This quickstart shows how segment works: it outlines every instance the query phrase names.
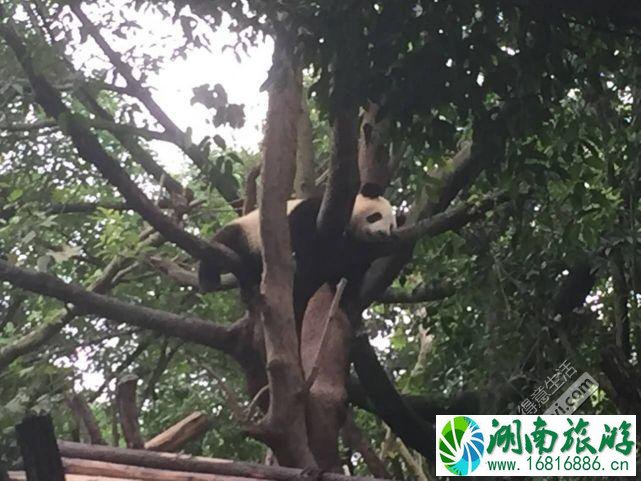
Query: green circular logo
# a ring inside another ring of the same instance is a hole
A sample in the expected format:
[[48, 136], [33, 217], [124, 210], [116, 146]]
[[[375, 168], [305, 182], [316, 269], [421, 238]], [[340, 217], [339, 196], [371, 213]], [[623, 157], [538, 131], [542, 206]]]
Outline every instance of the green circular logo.
[[481, 459], [484, 453], [484, 437], [477, 423], [469, 417], [463, 416], [456, 416], [446, 423], [440, 434], [439, 441], [439, 452], [440, 460], [451, 473], [457, 475], [467, 475], [471, 473], [480, 465]]

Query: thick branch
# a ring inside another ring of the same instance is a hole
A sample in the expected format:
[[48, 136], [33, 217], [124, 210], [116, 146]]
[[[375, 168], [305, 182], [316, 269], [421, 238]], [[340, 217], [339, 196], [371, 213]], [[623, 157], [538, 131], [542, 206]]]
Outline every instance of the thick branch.
[[329, 175], [317, 221], [319, 235], [327, 240], [328, 245], [333, 245], [331, 239], [338, 239], [343, 233], [350, 217], [354, 199], [359, 185], [357, 160], [358, 156], [357, 146], [358, 138], [357, 118], [356, 109], [345, 108], [338, 112], [332, 126], [333, 136], [332, 155], [330, 160]]
[[249, 213], [257, 208], [257, 179], [261, 172], [262, 168], [262, 164], [259, 163], [251, 168], [246, 177], [246, 184], [245, 197], [243, 205], [243, 209], [242, 213], [245, 215]]
[[296, 197], [301, 199], [313, 197], [316, 192], [316, 183], [314, 150], [313, 139], [313, 128], [310, 117], [310, 113], [307, 98], [307, 92], [303, 92], [301, 96], [301, 106], [297, 128], [297, 148], [296, 171], [294, 182], [294, 192]]
[[[405, 401], [400, 395], [380, 363], [365, 333], [355, 336], [352, 346], [352, 353], [354, 366], [362, 385], [380, 417], [405, 444], [419, 452], [429, 460], [434, 459], [435, 453], [434, 449], [435, 435], [434, 426], [419, 417], [413, 409], [407, 405]], [[362, 330], [360, 314], [351, 314], [350, 319], [356, 333]]]
[[380, 478], [387, 478], [391, 479], [392, 477], [388, 472], [382, 460], [380, 459], [375, 450], [371, 445], [371, 441], [356, 424], [352, 409], [347, 414], [344, 426], [341, 430], [341, 436], [345, 444], [354, 450], [360, 453], [371, 474]]
[[83, 396], [77, 393], [71, 393], [65, 400], [67, 405], [74, 415], [86, 428], [91, 444], [104, 445], [108, 444], [104, 440], [96, 419], [89, 405]]
[[134, 375], [125, 376], [118, 382], [116, 392], [116, 399], [121, 427], [128, 448], [140, 449], [144, 447], [144, 441], [141, 435], [138, 419], [138, 409], [136, 399], [136, 393], [138, 378]]
[[[157, 256], [153, 256], [147, 259], [154, 268], [166, 275], [178, 284], [188, 287], [192, 287], [197, 290], [199, 289], [198, 276], [196, 272], [184, 268], [172, 261]], [[236, 288], [239, 285], [233, 275], [229, 274], [225, 274], [221, 276], [221, 284], [217, 290], [222, 291]]]
[[221, 326], [206, 320], [192, 317], [183, 317], [172, 313], [130, 304], [111, 297], [87, 291], [76, 285], [66, 283], [53, 276], [17, 267], [12, 265], [5, 261], [0, 260], [0, 280], [8, 281], [13, 285], [20, 288], [55, 298], [67, 303], [71, 303], [84, 312], [97, 314], [112, 320], [156, 331], [227, 352], [233, 347], [235, 337], [233, 327]]
[[262, 307], [267, 371], [270, 396], [269, 409], [261, 425], [262, 433], [282, 465], [312, 467], [317, 465], [309, 447], [305, 419], [304, 392], [304, 378], [300, 362], [298, 337], [294, 318], [293, 299], [293, 267], [286, 202], [291, 193], [294, 175], [296, 151], [296, 126], [300, 102], [301, 88], [289, 57], [290, 53], [281, 38], [277, 37], [274, 51], [272, 75], [278, 75], [279, 79], [270, 90], [264, 145], [263, 171], [262, 176], [263, 186], [260, 207], [260, 229], [263, 251], [263, 280], [261, 286], [263, 301]]
[[362, 114], [363, 119], [361, 125], [361, 134], [359, 138], [358, 163], [361, 184], [372, 183], [383, 187], [387, 186], [390, 180], [389, 150], [384, 141], [389, 128], [389, 119], [376, 120], [379, 113], [379, 106], [371, 102]]
[[[19, 357], [34, 351], [44, 345], [56, 335], [60, 332], [62, 328], [70, 322], [76, 315], [72, 313], [68, 313], [61, 316], [53, 322], [49, 322], [35, 329], [9, 344], [0, 349], [0, 372], [4, 370], [10, 364]], [[2, 274], [0, 274], [0, 279], [2, 279]]]
[[508, 198], [504, 195], [491, 196], [478, 203], [473, 203], [463, 202], [441, 213], [433, 215], [429, 218], [420, 221], [412, 225], [398, 229], [393, 233], [393, 237], [403, 242], [415, 242], [423, 237], [436, 235], [451, 230], [456, 230], [471, 222], [481, 218], [496, 205], [505, 202]]
[[[62, 328], [70, 322], [78, 314], [78, 310], [74, 308], [70, 311], [62, 315], [53, 322], [45, 323], [11, 344], [6, 346], [0, 350], [0, 372], [9, 365], [9, 364], [19, 357], [35, 350], [44, 345], [60, 332]], [[131, 258], [114, 258], [103, 270], [103, 274], [89, 286], [89, 290], [98, 293], [104, 293], [111, 287], [117, 274], [131, 263]], [[147, 237], [147, 233], [143, 232], [140, 237], [141, 241], [139, 245], [140, 248], [151, 246], [156, 246], [162, 243], [162, 238], [158, 235]]]

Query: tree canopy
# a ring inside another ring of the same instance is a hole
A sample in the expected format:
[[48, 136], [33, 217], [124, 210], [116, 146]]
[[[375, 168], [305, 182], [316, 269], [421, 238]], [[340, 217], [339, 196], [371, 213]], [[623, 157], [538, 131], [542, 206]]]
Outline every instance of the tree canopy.
[[[565, 360], [599, 380], [599, 391], [580, 409], [592, 413], [640, 413], [641, 409], [640, 227], [641, 121], [641, 7], [633, 1], [568, 0], [392, 1], [146, 1], [80, 2], [0, 0], [0, 463], [14, 465], [18, 458], [12, 427], [28, 412], [51, 412], [61, 439], [95, 441], [70, 399], [82, 399], [107, 444], [126, 445], [116, 403], [118, 381], [128, 374], [137, 377], [137, 408], [142, 438], [147, 439], [194, 411], [204, 411], [211, 423], [205, 434], [182, 448], [189, 453], [263, 462], [270, 450], [282, 464], [405, 479], [430, 479], [434, 413], [512, 413]], [[319, 227], [342, 232], [354, 182], [383, 183], [387, 197], [408, 220], [390, 239], [371, 241], [383, 253], [368, 272], [356, 296], [337, 309], [337, 293], [325, 288], [311, 302], [298, 340], [290, 307], [292, 266], [288, 256], [284, 201], [290, 196], [324, 195]], [[193, 86], [193, 100], [183, 108], [207, 120], [209, 132], [201, 138], [170, 115], [148, 80], [173, 61], [212, 48], [211, 39], [220, 31], [231, 32], [239, 60], [252, 63], [251, 48], [264, 42], [274, 46], [273, 65], [262, 87], [270, 96], [262, 143], [249, 151], [234, 146], [228, 132], [243, 125], [250, 99], [230, 99], [211, 64], [212, 82]], [[239, 293], [236, 280], [244, 276], [237, 254], [208, 240], [213, 232], [258, 203], [262, 204], [265, 272], [260, 300]], [[195, 263], [213, 259], [230, 271], [218, 293], [199, 293]], [[140, 27], [141, 16], [154, 16], [160, 29], [180, 32], [167, 40]], [[157, 142], [172, 146], [176, 163], [160, 162]]]

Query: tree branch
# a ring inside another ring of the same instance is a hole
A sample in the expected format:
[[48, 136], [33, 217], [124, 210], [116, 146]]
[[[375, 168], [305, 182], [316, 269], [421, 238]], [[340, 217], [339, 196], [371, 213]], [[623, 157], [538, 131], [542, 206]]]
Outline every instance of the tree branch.
[[209, 168], [209, 163], [207, 157], [169, 117], [153, 98], [149, 90], [142, 86], [141, 82], [135, 78], [131, 67], [124, 62], [121, 57], [101, 34], [98, 28], [86, 15], [82, 10], [79, 2], [70, 4], [72, 10], [81, 22], [85, 30], [93, 39], [109, 59], [119, 73], [125, 80], [129, 89], [145, 106], [165, 130], [167, 140], [173, 138], [172, 142], [182, 149], [185, 154], [192, 160], [200, 170], [208, 173], [214, 185], [224, 198], [231, 202], [239, 197], [235, 187], [225, 175]]
[[363, 118], [361, 125], [361, 134], [359, 137], [358, 164], [361, 184], [372, 183], [385, 188], [389, 183], [391, 175], [389, 161], [389, 149], [384, 141], [389, 129], [389, 119], [376, 120], [379, 113], [379, 106], [370, 101], [362, 116]]
[[[191, 287], [197, 290], [199, 289], [198, 276], [196, 272], [184, 268], [172, 261], [156, 256], [152, 256], [147, 259], [154, 268], [163, 273], [180, 285]], [[221, 284], [217, 290], [220, 291], [229, 290], [238, 287], [238, 283], [232, 274], [225, 274], [221, 276]]]
[[181, 229], [169, 218], [164, 215], [144, 194], [132, 180], [127, 173], [104, 149], [98, 140], [91, 132], [63, 103], [60, 95], [42, 75], [36, 72], [28, 52], [20, 39], [10, 25], [5, 23], [0, 25], [0, 34], [13, 51], [28, 77], [36, 96], [36, 100], [44, 109], [47, 114], [55, 119], [64, 129], [71, 138], [81, 157], [96, 167], [110, 183], [116, 186], [127, 202], [150, 224], [168, 240], [185, 250], [199, 260], [212, 259], [224, 268], [243, 276], [242, 267], [237, 254], [225, 246], [210, 244]]
[[276, 36], [271, 75], [275, 80], [270, 90], [265, 135], [262, 179], [263, 185], [260, 206], [260, 230], [263, 252], [263, 277], [261, 285], [263, 325], [270, 401], [268, 412], [260, 422], [258, 436], [266, 439], [282, 465], [306, 467], [317, 467], [316, 462], [311, 452], [307, 434], [304, 397], [305, 390], [304, 377], [300, 362], [299, 345], [293, 306], [293, 265], [286, 202], [291, 193], [295, 170], [298, 113], [300, 104], [301, 87], [291, 61], [291, 53], [283, 38]]
[[337, 113], [332, 126], [332, 152], [329, 169], [329, 175], [318, 216], [317, 223], [319, 236], [327, 241], [322, 244], [329, 245], [335, 245], [331, 240], [341, 238], [348, 223], [359, 183], [358, 172], [358, 152], [357, 148], [358, 138], [357, 117], [356, 108], [344, 108]]
[[244, 200], [242, 213], [245, 215], [257, 208], [257, 179], [261, 172], [262, 168], [262, 164], [258, 163], [250, 169], [246, 177], [245, 199]]
[[116, 395], [116, 399], [121, 427], [128, 448], [139, 449], [144, 448], [144, 441], [141, 435], [138, 418], [138, 409], [136, 399], [136, 391], [138, 379], [135, 375], [124, 376], [117, 384]]
[[65, 400], [67, 405], [74, 415], [85, 427], [88, 433], [91, 444], [103, 445], [107, 444], [103, 437], [96, 419], [89, 405], [83, 396], [77, 393], [72, 393], [65, 398]]
[[315, 166], [313, 136], [313, 128], [310, 117], [309, 105], [307, 99], [307, 92], [303, 91], [301, 98], [301, 106], [297, 126], [297, 148], [296, 171], [294, 181], [294, 192], [296, 197], [303, 199], [313, 197], [317, 190], [315, 180]]
[[355, 369], [369, 399], [372, 403], [380, 417], [405, 444], [419, 452], [429, 460], [433, 460], [435, 455], [434, 446], [435, 434], [434, 425], [423, 420], [405, 401], [398, 392], [377, 358], [376, 354], [369, 342], [367, 335], [363, 330], [360, 311], [348, 313], [355, 333], [357, 333], [353, 340], [352, 347], [352, 356]]
[[383, 461], [378, 456], [375, 450], [371, 447], [371, 442], [358, 426], [355, 421], [352, 409], [350, 409], [347, 414], [344, 426], [341, 430], [341, 436], [345, 444], [354, 450], [360, 453], [371, 474], [376, 477], [380, 478], [393, 479], [387, 470]]
[[[96, 118], [92, 119], [84, 116], [83, 120], [87, 126], [115, 133], [125, 133], [139, 136], [149, 140], [159, 140], [169, 142], [173, 142], [165, 132], [156, 131], [133, 125], [118, 123], [101, 118]], [[60, 130], [59, 124], [52, 120], [40, 120], [35, 122], [23, 123], [0, 123], [0, 131], [15, 132], [49, 129]]]
[[183, 317], [172, 313], [130, 304], [111, 297], [84, 290], [80, 286], [66, 283], [53, 276], [17, 267], [12, 265], [5, 261], [0, 260], [0, 280], [7, 281], [17, 287], [58, 299], [64, 302], [71, 303], [84, 312], [100, 315], [112, 320], [153, 330], [192, 342], [228, 352], [233, 348], [235, 336], [233, 326], [220, 326], [209, 321], [193, 317]]

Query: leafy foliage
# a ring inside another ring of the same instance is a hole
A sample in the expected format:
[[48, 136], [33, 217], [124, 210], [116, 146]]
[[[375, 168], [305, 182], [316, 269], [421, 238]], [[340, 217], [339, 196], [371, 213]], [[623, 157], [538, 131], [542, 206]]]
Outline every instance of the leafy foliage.
[[[391, 123], [393, 141], [406, 147], [389, 191], [393, 205], [410, 206], [420, 197], [436, 198], [443, 181], [432, 174], [467, 141], [486, 169], [455, 201], [471, 202], [500, 193], [508, 198], [481, 220], [434, 238], [423, 238], [394, 286], [408, 291], [434, 282], [454, 286], [455, 294], [441, 300], [399, 305], [374, 304], [367, 313], [370, 336], [378, 341], [380, 359], [404, 395], [449, 397], [460, 391], [478, 392], [485, 412], [509, 412], [565, 358], [592, 375], [601, 371], [600, 345], [609, 345], [623, 310], [632, 347], [625, 357], [637, 368], [641, 342], [639, 242], [640, 101], [639, 34], [584, 11], [537, 8], [538, 2], [341, 1], [151, 2], [138, 0], [98, 6], [102, 27], [127, 43], [126, 60], [145, 78], [172, 59], [209, 46], [210, 33], [225, 26], [237, 34], [235, 49], [243, 50], [273, 32], [288, 32], [302, 65], [308, 66], [318, 172], [323, 170], [330, 153], [329, 122], [339, 109], [376, 100]], [[8, 128], [46, 121], [8, 47], [0, 45], [0, 257], [87, 286], [101, 276], [113, 258], [133, 262], [111, 293], [118, 298], [164, 310], [190, 313], [225, 324], [240, 316], [242, 308], [234, 292], [206, 296], [166, 278], [151, 266], [150, 257], [168, 258], [188, 269], [192, 260], [171, 245], [141, 247], [140, 234], [147, 227], [136, 213], [113, 205], [122, 202], [113, 188], [78, 158], [67, 137], [55, 128]], [[78, 315], [47, 344], [0, 369], [0, 452], [7, 462], [17, 458], [11, 427], [28, 411], [51, 411], [63, 437], [78, 437], [77, 426], [61, 399], [72, 388], [89, 397], [103, 433], [112, 433], [114, 377], [130, 371], [141, 378], [143, 436], [149, 437], [194, 410], [210, 413], [215, 423], [204, 439], [187, 447], [190, 453], [262, 461], [265, 449], [242, 434], [230, 413], [230, 396], [207, 372], [214, 370], [232, 392], [242, 392], [243, 380], [239, 368], [221, 354], [89, 315]], [[118, 78], [111, 68], [81, 67], [79, 76], [61, 59], [78, 56], [88, 38], [67, 9], [54, 2], [36, 2], [53, 22], [43, 31], [17, 2], [4, 1], [41, 70], [64, 92], [64, 101], [88, 117], [91, 113], [76, 99], [80, 85], [90, 89], [117, 120], [150, 126], [139, 103], [104, 87]], [[206, 236], [235, 216], [235, 211], [212, 187], [212, 174], [221, 174], [239, 187], [256, 158], [245, 152], [234, 152], [219, 134], [184, 147], [199, 149], [210, 163], [198, 169], [187, 169], [180, 178], [201, 205], [185, 218], [186, 228]], [[0, 351], [35, 329], [66, 314], [62, 303], [2, 285], [0, 292]], [[212, 124], [239, 127], [244, 121], [243, 105], [229, 102], [222, 84], [195, 86], [193, 102], [214, 110]], [[165, 55], [151, 56], [141, 38], [160, 43], [161, 39], [139, 35], [138, 15], [153, 14], [181, 28], [183, 45], [172, 45]], [[102, 144], [153, 198], [165, 195], [111, 132], [96, 130]], [[587, 300], [560, 314], [564, 284], [577, 265], [587, 264], [594, 277]], [[375, 416], [359, 411], [357, 420], [377, 446], [385, 440], [385, 429]], [[610, 386], [585, 410], [606, 413], [616, 412]], [[388, 452], [387, 462], [398, 475], [411, 476], [398, 451]], [[64, 212], [53, 207], [78, 203], [96, 205], [90, 211]], [[365, 472], [363, 461], [356, 456], [355, 472]]]

